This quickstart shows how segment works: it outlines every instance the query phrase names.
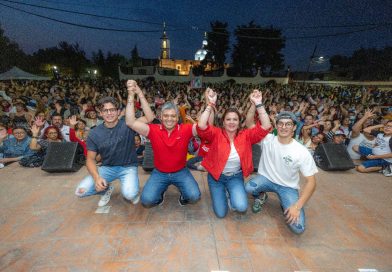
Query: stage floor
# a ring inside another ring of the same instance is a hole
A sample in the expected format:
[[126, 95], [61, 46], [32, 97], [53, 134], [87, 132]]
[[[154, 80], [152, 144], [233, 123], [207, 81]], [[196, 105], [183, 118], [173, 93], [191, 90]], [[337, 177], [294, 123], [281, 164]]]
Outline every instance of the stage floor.
[[[271, 195], [261, 214], [253, 214], [250, 209], [244, 216], [231, 212], [225, 219], [218, 219], [213, 214], [205, 173], [193, 172], [202, 192], [202, 200], [196, 204], [180, 207], [177, 201], [179, 194], [177, 190], [171, 187], [162, 206], [146, 209], [139, 204], [134, 206], [122, 200], [117, 181], [108, 209], [101, 211], [106, 213], [96, 213], [99, 196], [78, 199], [74, 194], [75, 187], [87, 172], [85, 167], [76, 173], [49, 174], [39, 169], [25, 169], [15, 163], [0, 170], [0, 271], [216, 271], [277, 271], [362, 271], [359, 269], [375, 269], [367, 271], [392, 271], [392, 178], [378, 173], [370, 174], [360, 174], [353, 170], [342, 172], [325, 172], [321, 170], [317, 176], [317, 190], [306, 207], [307, 229], [302, 236], [293, 235], [286, 226], [276, 196]], [[142, 187], [149, 174], [138, 168]]]

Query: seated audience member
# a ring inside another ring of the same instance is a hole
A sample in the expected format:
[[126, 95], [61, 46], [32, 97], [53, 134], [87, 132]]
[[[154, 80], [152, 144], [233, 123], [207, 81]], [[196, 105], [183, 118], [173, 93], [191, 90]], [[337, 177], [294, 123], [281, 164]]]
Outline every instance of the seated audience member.
[[[9, 139], [10, 135], [9, 137], [7, 126], [5, 124], [1, 123], [0, 124], [0, 148], [3, 144], [4, 140], [5, 140]], [[0, 152], [0, 158], [1, 160], [4, 156], [3, 152]], [[4, 164], [0, 163], [0, 169], [4, 167]]]
[[54, 113], [51, 118], [51, 125], [54, 126], [58, 127], [60, 131], [62, 134], [64, 140], [68, 142], [70, 142], [70, 126], [66, 125], [64, 125], [64, 121], [62, 115], [58, 113]]
[[32, 116], [28, 111], [24, 103], [20, 101], [18, 101], [13, 105], [15, 106], [13, 111], [9, 114], [10, 117], [14, 123], [15, 124], [20, 123], [24, 123], [29, 124], [32, 118]]
[[352, 130], [350, 141], [347, 147], [347, 150], [351, 158], [357, 160], [361, 158], [361, 154], [357, 151], [359, 146], [365, 146], [369, 148], [373, 147], [375, 143], [375, 137], [369, 133], [363, 131], [363, 129], [373, 124], [373, 118], [375, 115], [372, 110], [366, 110], [362, 118], [360, 119], [353, 125]]
[[3, 153], [3, 158], [0, 159], [0, 163], [4, 165], [12, 162], [19, 161], [23, 158], [33, 155], [35, 152], [32, 151], [29, 146], [31, 139], [27, 134], [27, 128], [23, 125], [17, 125], [13, 128], [12, 133], [13, 137], [9, 137], [9, 138], [5, 140], [4, 133], [1, 134], [4, 138], [0, 140], [2, 143], [0, 146], [0, 153]]
[[32, 139], [30, 143], [30, 149], [34, 150], [35, 151], [42, 151], [45, 155], [50, 142], [63, 142], [65, 141], [58, 127], [54, 126], [50, 126], [46, 128], [44, 130], [42, 138], [39, 138], [39, 127], [35, 125], [33, 125], [31, 129], [32, 133]]
[[83, 142], [86, 142], [90, 129], [86, 126], [86, 122], [82, 119], [78, 119], [77, 122], [74, 127], [75, 133], [76, 138]]
[[103, 123], [103, 120], [98, 118], [97, 112], [93, 109], [91, 108], [89, 109], [88, 110], [86, 105], [83, 105], [84, 109], [82, 111], [80, 115], [82, 119], [86, 122], [86, 126], [91, 129], [97, 126], [102, 123]]
[[305, 146], [309, 151], [313, 156], [316, 149], [321, 143], [325, 143], [326, 141], [326, 135], [321, 132], [320, 132], [315, 135], [312, 136], [310, 142], [306, 145]]
[[332, 139], [332, 143], [336, 144], [340, 144], [344, 145], [345, 144], [346, 136], [344, 132], [340, 130], [336, 130], [334, 134]]
[[31, 128], [32, 135], [32, 139], [30, 143], [30, 149], [37, 152], [37, 153], [21, 161], [21, 166], [32, 167], [39, 167], [42, 165], [48, 149], [49, 143], [54, 142], [64, 142], [62, 135], [58, 128], [55, 126], [50, 126], [46, 128], [43, 132], [42, 138], [39, 137], [40, 128], [34, 124]]
[[[384, 124], [366, 127], [364, 130], [364, 132], [373, 134], [376, 138], [375, 141], [375, 145], [371, 148], [363, 146], [359, 146], [357, 150], [358, 150], [361, 155], [366, 156], [366, 160], [361, 165], [357, 166], [357, 170], [362, 173], [375, 172], [382, 170], [385, 176], [392, 176], [391, 166], [392, 162], [392, 120], [389, 120]], [[375, 130], [382, 129], [383, 127], [384, 132], [376, 131], [372, 131]]]

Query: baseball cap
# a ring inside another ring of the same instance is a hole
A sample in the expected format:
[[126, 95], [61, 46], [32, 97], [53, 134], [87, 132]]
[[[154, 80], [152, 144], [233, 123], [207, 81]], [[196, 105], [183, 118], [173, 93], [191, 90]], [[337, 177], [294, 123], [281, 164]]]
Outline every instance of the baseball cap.
[[346, 136], [343, 131], [339, 130], [337, 130], [334, 134], [334, 136], [339, 136], [340, 135], [346, 137]]
[[294, 113], [287, 111], [283, 111], [278, 114], [276, 118], [276, 122], [277, 122], [282, 119], [289, 119], [293, 121], [295, 125], [297, 121], [297, 118]]

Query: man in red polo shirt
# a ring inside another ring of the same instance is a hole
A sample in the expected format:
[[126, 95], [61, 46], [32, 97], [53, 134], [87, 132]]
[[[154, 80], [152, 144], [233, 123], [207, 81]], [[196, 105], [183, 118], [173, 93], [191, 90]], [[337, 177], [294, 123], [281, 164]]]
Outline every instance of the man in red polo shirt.
[[189, 140], [193, 137], [197, 135], [195, 125], [189, 124], [178, 124], [179, 114], [177, 106], [171, 102], [167, 102], [162, 106], [161, 113], [161, 120], [162, 124], [146, 124], [136, 120], [135, 116], [134, 101], [135, 93], [139, 96], [144, 94], [133, 80], [127, 80], [128, 97], [128, 101], [126, 109], [126, 122], [128, 126], [141, 135], [148, 137], [151, 143], [154, 154], [154, 163], [155, 167], [145, 185], [142, 192], [141, 199], [143, 206], [148, 207], [152, 207], [161, 204], [164, 200], [164, 195], [169, 185], [174, 185], [179, 189], [180, 193], [179, 201], [180, 205], [184, 205], [197, 202], [200, 198], [200, 190], [196, 181], [190, 172], [186, 167], [186, 158]]

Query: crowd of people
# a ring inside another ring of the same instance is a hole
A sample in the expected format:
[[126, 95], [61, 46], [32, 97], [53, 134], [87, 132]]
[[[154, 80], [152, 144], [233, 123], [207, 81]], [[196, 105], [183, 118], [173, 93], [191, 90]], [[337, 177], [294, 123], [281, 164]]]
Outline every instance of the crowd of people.
[[[208, 172], [208, 182], [214, 211], [217, 217], [224, 218], [230, 209], [245, 213], [248, 207], [247, 192], [255, 198], [251, 210], [258, 213], [268, 198], [267, 192], [273, 192], [278, 195], [290, 229], [295, 233], [302, 233], [305, 229], [305, 219], [304, 206], [315, 190], [317, 169], [312, 156], [320, 144], [328, 142], [344, 146], [357, 165], [358, 172], [381, 172], [386, 176], [391, 176], [392, 152], [392, 91], [369, 87], [290, 84], [286, 85], [268, 84], [269, 85], [224, 83], [211, 84], [202, 89], [192, 89], [187, 83], [167, 82], [157, 82], [152, 79], [126, 82], [103, 79], [91, 81], [78, 80], [42, 81], [0, 81], [0, 168], [16, 161], [27, 167], [42, 166], [50, 142], [74, 141], [82, 147], [89, 175], [80, 182], [75, 193], [79, 197], [101, 194], [98, 206], [106, 206], [113, 191], [112, 181], [119, 179], [124, 199], [136, 205], [141, 200], [144, 207], [151, 207], [162, 204], [168, 186], [173, 185], [180, 189], [179, 205], [195, 204], [201, 197], [199, 187], [189, 168]], [[140, 194], [139, 190], [138, 165], [143, 164], [144, 146], [147, 142], [151, 145], [154, 156], [154, 169]], [[256, 145], [262, 150], [258, 167], [252, 162], [252, 149]], [[301, 192], [299, 186], [299, 171], [305, 176], [306, 183]], [[245, 183], [245, 179], [254, 171], [257, 167], [257, 174]]]

